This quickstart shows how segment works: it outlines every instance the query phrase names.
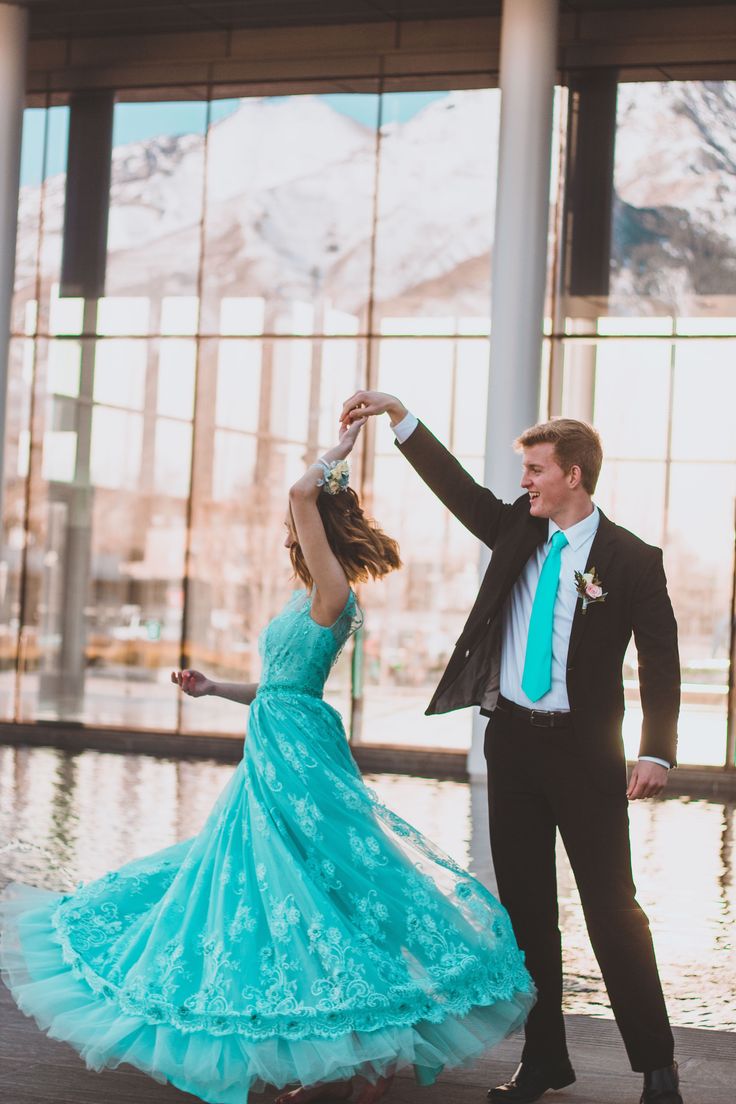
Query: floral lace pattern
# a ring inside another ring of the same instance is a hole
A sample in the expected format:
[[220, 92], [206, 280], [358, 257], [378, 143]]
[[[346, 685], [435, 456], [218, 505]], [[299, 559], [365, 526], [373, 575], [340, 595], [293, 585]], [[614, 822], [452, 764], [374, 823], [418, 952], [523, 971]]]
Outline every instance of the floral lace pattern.
[[334, 1038], [353, 1032], [443, 1020], [503, 1001], [528, 1000], [533, 988], [504, 909], [481, 884], [377, 798], [363, 781], [349, 748], [339, 714], [321, 698], [323, 684], [343, 646], [362, 621], [353, 593], [333, 627], [320, 626], [310, 616], [311, 600], [299, 591], [262, 633], [263, 679], [251, 708], [243, 757], [197, 836], [121, 867], [61, 898], [52, 917], [64, 961], [96, 994], [151, 1024], [167, 1023], [184, 1033], [238, 1034], [248, 1040]]
[[331, 627], [320, 626], [311, 616], [312, 596], [301, 590], [296, 590], [280, 615], [272, 620], [259, 635], [259, 651], [262, 658], [262, 671], [259, 694], [268, 693], [275, 689], [290, 690], [296, 693], [306, 693], [321, 697], [325, 681], [351, 635], [362, 626], [363, 616], [352, 590], [342, 612]]

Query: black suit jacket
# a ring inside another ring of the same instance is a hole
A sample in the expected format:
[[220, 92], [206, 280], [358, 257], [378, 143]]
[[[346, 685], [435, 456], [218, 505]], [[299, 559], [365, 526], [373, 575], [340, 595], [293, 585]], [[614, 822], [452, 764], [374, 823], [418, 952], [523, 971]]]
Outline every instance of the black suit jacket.
[[[680, 694], [680, 670], [676, 623], [667, 589], [661, 551], [609, 520], [602, 511], [585, 570], [594, 565], [607, 593], [605, 601], [589, 605], [584, 614], [580, 600], [574, 614], [567, 660], [567, 688], [576, 739], [605, 784], [617, 788], [627, 779], [621, 728], [624, 711], [623, 658], [633, 631], [637, 650], [643, 722], [639, 755], [657, 756], [675, 765]], [[537, 545], [548, 538], [548, 520], [531, 517], [526, 493], [509, 505], [474, 480], [421, 422], [399, 448], [436, 495], [467, 528], [493, 551], [475, 603], [426, 712], [431, 715], [477, 704], [487, 716], [495, 709], [499, 684], [502, 608], [511, 588]]]

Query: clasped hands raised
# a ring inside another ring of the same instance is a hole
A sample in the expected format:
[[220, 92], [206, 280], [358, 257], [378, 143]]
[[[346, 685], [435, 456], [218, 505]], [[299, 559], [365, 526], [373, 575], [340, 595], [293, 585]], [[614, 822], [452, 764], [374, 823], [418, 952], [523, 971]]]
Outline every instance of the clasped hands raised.
[[358, 390], [344, 402], [340, 416], [340, 425], [345, 428], [349, 427], [359, 419], [362, 425], [367, 418], [385, 413], [389, 414], [391, 424], [395, 425], [405, 417], [408, 412], [406, 408], [397, 397], [391, 394], [373, 390]]

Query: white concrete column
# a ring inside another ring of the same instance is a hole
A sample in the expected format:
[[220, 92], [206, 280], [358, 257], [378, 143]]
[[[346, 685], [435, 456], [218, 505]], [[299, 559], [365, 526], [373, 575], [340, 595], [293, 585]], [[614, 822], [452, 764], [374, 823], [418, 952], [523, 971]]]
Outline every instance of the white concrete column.
[[22, 124], [25, 99], [25, 80], [28, 25], [28, 11], [16, 5], [0, 3], [0, 511], [2, 502], [2, 487], [11, 306], [14, 282]]
[[[520, 495], [520, 462], [510, 443], [525, 428], [538, 420], [546, 269], [553, 106], [556, 65], [558, 0], [504, 0], [502, 11], [500, 69], [501, 108], [492, 276], [490, 363], [484, 482], [508, 502]], [[486, 721], [478, 715], [474, 719], [472, 744], [467, 764], [471, 777], [484, 776], [483, 737]], [[485, 570], [489, 558], [481, 557], [481, 571]]]

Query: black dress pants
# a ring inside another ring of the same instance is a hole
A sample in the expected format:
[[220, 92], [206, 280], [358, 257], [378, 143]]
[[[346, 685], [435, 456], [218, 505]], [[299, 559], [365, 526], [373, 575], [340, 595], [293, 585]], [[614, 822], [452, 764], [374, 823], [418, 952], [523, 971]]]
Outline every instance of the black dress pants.
[[555, 858], [556, 831], [560, 831], [579, 890], [588, 931], [632, 1068], [640, 1072], [662, 1068], [673, 1063], [674, 1044], [661, 988], [647, 916], [636, 901], [631, 866], [627, 796], [597, 787], [589, 765], [582, 761], [573, 729], [532, 726], [522, 715], [496, 708], [485, 733], [485, 754], [487, 762], [491, 847], [501, 903], [505, 905], [539, 995], [526, 1024], [523, 1060], [555, 1064], [568, 1058], [562, 1012], [562, 969]]

